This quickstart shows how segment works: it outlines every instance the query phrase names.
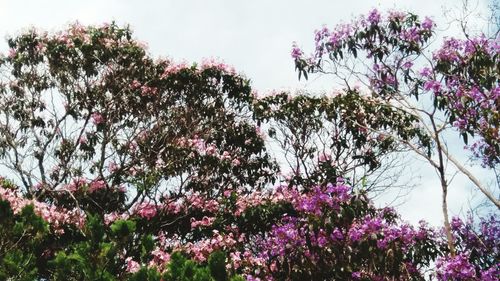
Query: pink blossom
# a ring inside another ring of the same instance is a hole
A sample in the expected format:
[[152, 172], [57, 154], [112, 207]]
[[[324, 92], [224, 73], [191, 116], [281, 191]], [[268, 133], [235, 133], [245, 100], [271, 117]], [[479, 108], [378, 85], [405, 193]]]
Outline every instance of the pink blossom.
[[223, 160], [227, 160], [231, 159], [230, 153], [227, 151], [223, 151], [222, 156], [221, 154], [221, 159]]
[[233, 159], [231, 163], [232, 163], [233, 167], [234, 165], [235, 167], [240, 165], [240, 160], [236, 158], [234, 159]]
[[141, 95], [144, 96], [149, 96], [156, 95], [158, 91], [159, 90], [155, 87], [151, 87], [144, 85], [140, 87], [141, 89]]
[[116, 172], [119, 168], [120, 167], [116, 164], [117, 163], [113, 161], [109, 163], [108, 166], [108, 170], [111, 174], [112, 173]]
[[96, 113], [92, 113], [91, 118], [92, 118], [92, 122], [96, 125], [98, 125], [104, 123], [104, 118], [100, 113], [94, 112]]
[[215, 155], [217, 150], [214, 144], [209, 144], [211, 145], [208, 145], [205, 151], [207, 155]]
[[104, 221], [106, 225], [108, 225], [119, 219], [122, 220], [127, 220], [129, 217], [130, 216], [126, 213], [124, 213], [120, 214], [116, 212], [111, 212], [113, 213], [105, 214], [104, 217]]
[[95, 180], [90, 183], [89, 193], [90, 191], [91, 193], [107, 187], [106, 182], [102, 180]]
[[141, 83], [137, 80], [133, 80], [131, 84], [131, 88], [133, 89], [137, 89], [141, 87]]
[[209, 217], [205, 216], [201, 219], [203, 220], [197, 220], [193, 218], [191, 218], [191, 228], [196, 228], [200, 226], [205, 227], [212, 225], [212, 224], [215, 220], [215, 217]]
[[205, 58], [204, 60], [203, 58], [201, 65], [201, 69], [202, 71], [207, 69], [214, 68], [229, 74], [233, 75], [237, 74], [235, 68], [227, 64], [221, 60], [220, 59], [210, 58]]
[[126, 271], [130, 273], [135, 273], [139, 271], [140, 269], [140, 264], [132, 259], [132, 257], [129, 257], [125, 259], [127, 266]]
[[0, 186], [0, 199], [8, 201], [12, 210], [15, 214], [19, 213], [26, 205], [33, 205], [36, 214], [38, 215], [44, 220], [48, 222], [55, 234], [60, 235], [64, 233], [64, 225], [73, 224], [79, 228], [83, 227], [86, 219], [85, 215], [82, 211], [77, 209], [69, 210], [45, 203], [34, 200], [25, 199], [16, 190], [4, 188]]
[[403, 67], [405, 69], [409, 69], [413, 66], [413, 62], [408, 60], [409, 61], [404, 62]]
[[428, 91], [431, 90], [436, 93], [440, 91], [441, 89], [441, 84], [438, 82], [434, 80], [430, 80], [430, 81], [425, 82], [424, 86], [424, 90]]
[[157, 212], [157, 208], [154, 204], [148, 203], [142, 203], [136, 207], [136, 211], [135, 211], [140, 217], [145, 218], [148, 220], [156, 216]]
[[422, 70], [421, 69], [419, 74], [424, 77], [429, 78], [431, 77], [432, 73], [431, 69], [428, 67], [424, 67]]
[[78, 142], [80, 145], [84, 145], [87, 144], [88, 141], [86, 137], [85, 136], [81, 136], [78, 140]]
[[163, 266], [163, 265], [167, 264], [170, 260], [170, 254], [169, 254], [158, 248], [155, 249], [155, 250], [150, 253], [153, 255], [153, 261], [155, 265]]
[[12, 59], [16, 57], [17, 53], [15, 49], [9, 49], [8, 57]]
[[169, 76], [177, 73], [184, 69], [187, 69], [188, 67], [188, 66], [186, 62], [183, 62], [178, 64], [172, 63], [171, 63], [165, 68], [163, 73], [161, 76], [162, 79], [168, 78]]
[[331, 155], [325, 153], [321, 153], [318, 158], [318, 161], [321, 162], [326, 162], [331, 160]]

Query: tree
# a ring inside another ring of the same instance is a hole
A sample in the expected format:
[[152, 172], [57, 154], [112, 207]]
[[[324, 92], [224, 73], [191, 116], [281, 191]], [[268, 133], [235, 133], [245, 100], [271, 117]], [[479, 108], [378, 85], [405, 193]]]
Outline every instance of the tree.
[[[440, 233], [423, 223], [416, 227], [403, 222], [391, 208], [374, 208], [366, 192], [349, 172], [364, 166], [368, 172], [378, 168], [380, 157], [394, 150], [394, 140], [376, 131], [385, 130], [420, 148], [428, 147], [429, 137], [413, 124], [419, 119], [408, 112], [360, 95], [358, 90], [352, 89], [343, 97], [318, 98], [302, 95], [292, 98], [282, 94], [262, 99], [254, 99], [248, 80], [226, 65], [212, 60], [192, 65], [152, 59], [128, 29], [111, 24], [98, 27], [73, 25], [63, 32], [52, 34], [30, 31], [9, 40], [10, 54], [1, 60], [2, 81], [0, 87], [1, 163], [12, 170], [20, 186], [2, 178], [0, 186], [0, 276], [5, 279], [80, 280], [216, 280], [424, 280], [430, 263], [440, 261], [438, 270], [433, 274], [442, 280], [463, 274], [454, 261], [458, 257], [468, 259], [466, 277], [472, 280], [498, 277], [498, 266], [493, 255], [468, 240], [454, 240], [462, 253], [454, 256]], [[294, 167], [304, 169], [289, 179], [281, 178], [279, 167], [267, 151], [259, 125], [276, 128], [298, 139], [284, 145], [301, 161]], [[307, 140], [309, 133], [319, 140], [333, 130], [339, 133], [322, 144], [334, 153], [333, 163], [353, 161], [344, 166], [308, 159], [316, 154], [314, 143]], [[498, 239], [491, 238], [494, 232], [477, 235], [497, 248]], [[465, 252], [478, 249], [485, 254], [485, 260]], [[498, 220], [492, 219], [487, 225], [498, 228]]]
[[382, 133], [376, 133], [366, 130], [366, 127], [386, 131], [393, 131], [407, 140], [415, 139], [421, 146], [429, 146], [429, 137], [421, 130], [414, 125], [419, 122], [415, 117], [399, 109], [379, 103], [375, 100], [359, 95], [359, 91], [354, 90], [334, 96], [323, 96], [319, 97], [303, 93], [295, 95], [284, 92], [261, 98], [254, 102], [254, 110], [257, 121], [269, 127], [269, 138], [276, 141], [278, 145], [274, 149], [280, 151], [291, 169], [290, 181], [295, 184], [307, 186], [313, 183], [326, 182], [339, 176], [346, 178], [354, 185], [361, 186], [373, 195], [384, 190], [384, 186], [390, 186], [396, 183], [390, 176], [396, 166], [389, 162], [394, 159], [395, 152], [402, 152], [402, 147]]
[[433, 35], [434, 23], [428, 17], [421, 22], [416, 15], [392, 11], [383, 17], [377, 10], [372, 10], [367, 17], [361, 17], [350, 24], [340, 25], [331, 31], [326, 27], [316, 32], [316, 50], [313, 57], [307, 58], [296, 45], [292, 51], [299, 77], [303, 75], [307, 78], [308, 73], [330, 73], [344, 82], [347, 89], [352, 88], [353, 78], [366, 86], [366, 95], [377, 99], [378, 103], [402, 110], [419, 120], [419, 125], [430, 138], [432, 150], [423, 150], [412, 141], [404, 138], [397, 132], [383, 132], [378, 128], [365, 126], [366, 130], [382, 133], [396, 141], [405, 145], [424, 158], [438, 173], [443, 194], [442, 207], [449, 246], [453, 256], [454, 246], [447, 210], [447, 196], [449, 181], [446, 171], [446, 161], [453, 163], [458, 170], [466, 175], [475, 185], [496, 207], [500, 208], [500, 201], [461, 163], [448, 150], [443, 136], [446, 131], [453, 129], [458, 131], [467, 146], [469, 138], [475, 137], [475, 142], [470, 147], [476, 156], [482, 159], [485, 166], [494, 167], [499, 163], [500, 147], [498, 125], [500, 97], [498, 93], [499, 89], [499, 61], [497, 41], [483, 36], [461, 40], [451, 38], [444, 41], [443, 46], [434, 52], [432, 58], [428, 56], [429, 41]]

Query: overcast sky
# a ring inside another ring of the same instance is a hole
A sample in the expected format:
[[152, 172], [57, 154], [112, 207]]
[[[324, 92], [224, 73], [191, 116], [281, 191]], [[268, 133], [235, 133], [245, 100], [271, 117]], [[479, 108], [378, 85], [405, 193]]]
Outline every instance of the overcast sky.
[[[298, 82], [293, 62], [290, 56], [291, 45], [294, 40], [306, 50], [313, 50], [313, 31], [324, 25], [332, 26], [375, 8], [385, 10], [394, 8], [413, 12], [422, 16], [429, 16], [437, 22], [443, 34], [452, 35], [458, 32], [456, 25], [449, 25], [449, 19], [443, 16], [444, 11], [459, 10], [461, 0], [376, 1], [360, 0], [345, 1], [251, 0], [244, 1], [228, 0], [130, 1], [122, 0], [106, 1], [102, 0], [70, 1], [66, 0], [52, 1], [0, 0], [0, 36], [14, 35], [31, 26], [50, 31], [55, 31], [74, 21], [78, 21], [83, 24], [100, 24], [104, 22], [116, 21], [120, 24], [130, 24], [135, 33], [136, 38], [147, 43], [150, 52], [155, 56], [169, 57], [177, 60], [198, 61], [207, 57], [217, 57], [234, 66], [252, 80], [252, 86], [260, 92], [264, 92], [274, 89], [294, 89], [301, 88], [329, 90], [324, 81], [314, 79], [307, 82]], [[414, 166], [415, 173], [421, 177], [420, 184], [407, 198], [408, 202], [399, 208], [405, 219], [415, 222], [424, 217], [435, 225], [443, 221], [440, 209], [440, 189], [436, 174], [425, 165], [417, 162]], [[457, 214], [467, 208], [473, 189], [470, 183], [463, 177], [458, 176], [452, 184], [449, 197], [451, 213]], [[477, 12], [486, 12], [488, 1], [478, 0]], [[0, 43], [0, 52], [6, 52], [6, 43], [4, 39]]]

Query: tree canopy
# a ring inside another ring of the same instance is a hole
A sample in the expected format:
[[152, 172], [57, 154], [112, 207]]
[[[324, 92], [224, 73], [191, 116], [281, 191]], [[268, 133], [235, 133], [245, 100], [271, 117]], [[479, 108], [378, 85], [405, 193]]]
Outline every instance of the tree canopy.
[[[316, 33], [316, 53], [309, 58], [295, 45], [292, 52], [300, 78], [326, 71], [327, 60], [338, 70], [355, 72], [368, 85], [367, 90], [348, 84], [336, 96], [280, 92], [261, 98], [254, 94], [249, 79], [224, 63], [211, 59], [191, 64], [153, 58], [127, 27], [110, 24], [99, 26], [70, 25], [66, 30], [50, 34], [32, 29], [8, 40], [8, 55], [0, 58], [0, 163], [11, 171], [11, 179], [0, 179], [0, 280], [216, 280], [497, 280], [500, 274], [500, 223], [496, 215], [486, 218], [448, 219], [446, 201], [447, 179], [443, 169], [442, 158], [453, 159], [442, 143], [441, 130], [455, 128], [466, 143], [473, 136], [472, 152], [491, 168], [499, 163], [498, 106], [500, 102], [498, 70], [498, 39], [447, 40], [424, 69], [417, 69], [414, 63], [433, 34], [434, 22], [409, 13], [392, 12], [385, 16], [375, 10], [348, 25], [341, 25], [332, 30], [324, 28]], [[440, 173], [443, 191], [444, 231], [422, 221], [417, 227], [404, 221], [392, 208], [377, 208], [370, 199], [371, 191], [384, 183], [379, 178], [386, 173], [386, 159], [409, 148], [428, 160]], [[365, 73], [348, 65], [360, 57], [373, 63]], [[430, 113], [411, 102], [427, 97], [433, 102]], [[493, 195], [484, 192], [493, 203], [499, 203]], [[483, 193], [484, 186], [473, 181]], [[271, 149], [272, 140], [279, 147]]]

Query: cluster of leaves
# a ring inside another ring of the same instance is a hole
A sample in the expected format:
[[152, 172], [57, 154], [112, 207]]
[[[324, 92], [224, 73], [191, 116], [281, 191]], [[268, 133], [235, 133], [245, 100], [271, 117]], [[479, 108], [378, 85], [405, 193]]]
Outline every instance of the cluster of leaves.
[[24, 207], [20, 213], [14, 214], [8, 202], [0, 199], [0, 234], [2, 238], [0, 245], [0, 279], [5, 280], [12, 278], [15, 280], [36, 280], [40, 273], [40, 261], [43, 266], [43, 255], [50, 241], [47, 237], [48, 229], [48, 224], [34, 213], [33, 205]]
[[[430, 151], [430, 139], [422, 129], [417, 126], [418, 121], [415, 116], [404, 111], [382, 103], [370, 97], [361, 95], [358, 91], [353, 89], [337, 95], [317, 97], [305, 94], [300, 94], [293, 96], [285, 92], [276, 94], [259, 99], [254, 104], [254, 113], [258, 123], [270, 124], [269, 137], [277, 141], [285, 152], [284, 154], [293, 171], [291, 182], [301, 185], [308, 186], [315, 183], [321, 183], [325, 184], [339, 176], [349, 178], [352, 183], [356, 184], [379, 168], [384, 157], [401, 149], [394, 140], [394, 135], [406, 141], [415, 140], [420, 147], [425, 147]], [[361, 168], [365, 170], [358, 179], [354, 178], [354, 172]]]

